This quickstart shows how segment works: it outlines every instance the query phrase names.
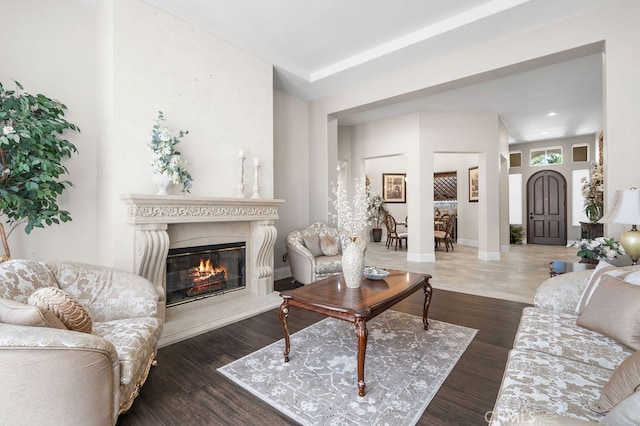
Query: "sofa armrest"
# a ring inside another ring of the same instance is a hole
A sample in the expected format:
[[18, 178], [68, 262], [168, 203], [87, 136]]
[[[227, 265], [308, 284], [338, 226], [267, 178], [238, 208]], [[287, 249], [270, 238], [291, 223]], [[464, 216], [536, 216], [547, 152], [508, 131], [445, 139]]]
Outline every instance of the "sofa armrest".
[[66, 330], [0, 324], [0, 375], [2, 382], [0, 389], [0, 424], [72, 424], [97, 425], [116, 424], [119, 407], [119, 365], [117, 355], [113, 346], [98, 336]]
[[119, 319], [160, 316], [165, 296], [147, 279], [138, 275], [118, 269], [74, 262], [46, 262], [46, 266], [52, 271], [61, 289], [75, 297], [87, 310], [93, 321], [101, 322]]
[[558, 275], [545, 280], [537, 289], [534, 296], [534, 306], [547, 310], [574, 314], [583, 292], [593, 272], [592, 270], [585, 270]]
[[307, 248], [303, 245], [302, 235], [300, 231], [293, 231], [285, 238], [285, 244], [287, 251], [288, 259], [293, 278], [297, 281], [303, 284], [308, 284], [314, 281], [315, 271], [315, 258]]

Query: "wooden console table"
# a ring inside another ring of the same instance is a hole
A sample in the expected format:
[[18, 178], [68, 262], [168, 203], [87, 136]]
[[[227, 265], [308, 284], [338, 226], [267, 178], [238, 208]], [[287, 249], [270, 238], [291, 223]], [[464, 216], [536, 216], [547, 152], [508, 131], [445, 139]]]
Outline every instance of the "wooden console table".
[[284, 299], [280, 307], [279, 313], [285, 339], [285, 347], [284, 358], [285, 362], [289, 362], [290, 342], [287, 319], [291, 307], [295, 307], [305, 310], [322, 314], [334, 318], [354, 323], [357, 337], [357, 375], [359, 396], [364, 396], [365, 392], [364, 369], [368, 330], [365, 323], [421, 288], [425, 295], [423, 310], [423, 319], [424, 329], [428, 330], [428, 311], [432, 295], [432, 287], [429, 282], [430, 275], [415, 274], [397, 270], [389, 270], [390, 274], [383, 280], [375, 280], [363, 279], [361, 287], [356, 289], [347, 288], [342, 274], [337, 275], [296, 289], [284, 291], [279, 295]]

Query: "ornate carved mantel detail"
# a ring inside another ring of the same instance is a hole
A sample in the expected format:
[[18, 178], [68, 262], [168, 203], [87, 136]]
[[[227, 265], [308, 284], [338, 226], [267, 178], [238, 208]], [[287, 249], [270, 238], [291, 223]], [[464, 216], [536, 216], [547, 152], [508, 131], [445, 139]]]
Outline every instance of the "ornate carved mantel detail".
[[127, 205], [127, 222], [136, 226], [135, 247], [136, 259], [135, 266], [137, 273], [166, 288], [165, 265], [170, 245], [168, 227], [175, 224], [222, 222], [251, 222], [250, 238], [252, 249], [247, 258], [247, 287], [251, 295], [264, 295], [273, 291], [273, 255], [277, 232], [274, 223], [278, 216], [278, 206], [285, 201], [274, 199], [251, 199], [145, 195], [126, 195], [121, 198]]
[[136, 225], [154, 223], [182, 223], [205, 222], [235, 221], [278, 220], [278, 206], [284, 202], [283, 200], [248, 199], [169, 196], [147, 195], [127, 195], [122, 198], [128, 206], [128, 222]]

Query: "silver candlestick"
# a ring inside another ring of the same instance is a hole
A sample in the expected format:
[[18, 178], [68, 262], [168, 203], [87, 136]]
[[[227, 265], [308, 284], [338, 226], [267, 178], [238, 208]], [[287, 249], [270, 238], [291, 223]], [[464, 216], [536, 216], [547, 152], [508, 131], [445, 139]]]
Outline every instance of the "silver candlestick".
[[255, 172], [254, 176], [255, 176], [253, 189], [253, 193], [252, 198], [257, 199], [261, 198], [259, 192], [260, 191], [259, 184], [259, 174], [260, 162], [258, 158], [256, 158], [258, 157], [254, 158], [254, 168]]
[[238, 192], [238, 196], [241, 198], [245, 198], [244, 191], [244, 162], [246, 157], [245, 156], [244, 151], [240, 150], [238, 154], [238, 157], [240, 161], [240, 169], [239, 182], [237, 188]]

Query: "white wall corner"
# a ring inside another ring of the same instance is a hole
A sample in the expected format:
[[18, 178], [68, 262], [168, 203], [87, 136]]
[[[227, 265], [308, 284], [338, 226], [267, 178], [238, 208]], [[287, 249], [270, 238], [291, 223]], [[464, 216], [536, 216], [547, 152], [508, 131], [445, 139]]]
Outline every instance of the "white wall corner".
[[510, 245], [502, 245], [501, 248], [501, 252], [505, 252], [506, 253], [510, 252]]

